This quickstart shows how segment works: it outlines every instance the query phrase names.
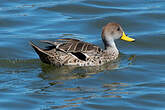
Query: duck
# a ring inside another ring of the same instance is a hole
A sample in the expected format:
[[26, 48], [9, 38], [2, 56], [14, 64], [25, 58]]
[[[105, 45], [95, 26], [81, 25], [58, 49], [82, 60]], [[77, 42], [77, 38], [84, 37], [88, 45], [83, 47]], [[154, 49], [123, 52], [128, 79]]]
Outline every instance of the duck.
[[104, 49], [103, 49], [98, 46], [94, 44], [89, 43], [78, 39], [70, 38], [66, 38], [56, 39], [55, 41], [43, 40], [39, 42], [45, 43], [49, 45], [45, 48], [44, 49], [39, 47], [36, 45], [31, 41], [30, 40], [30, 44], [35, 51], [38, 55], [41, 61], [44, 63], [57, 66], [69, 65], [82, 66], [97, 66], [102, 65], [106, 63], [115, 61], [118, 57], [119, 55], [119, 51], [115, 43], [115, 40], [119, 39], [131, 42], [135, 41], [136, 40], [132, 38], [127, 36], [123, 30], [120, 24], [114, 22], [110, 22], [103, 27], [101, 35], [102, 40], [104, 44]]

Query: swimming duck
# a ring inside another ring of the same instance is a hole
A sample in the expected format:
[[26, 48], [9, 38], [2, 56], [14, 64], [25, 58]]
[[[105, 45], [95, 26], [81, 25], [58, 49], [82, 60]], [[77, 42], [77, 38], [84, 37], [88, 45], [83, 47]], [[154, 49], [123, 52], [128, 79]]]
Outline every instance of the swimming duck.
[[30, 42], [31, 45], [39, 56], [42, 62], [45, 63], [53, 65], [59, 65], [57, 66], [68, 65], [87, 66], [95, 66], [102, 65], [108, 62], [114, 61], [118, 57], [119, 53], [119, 52], [115, 44], [115, 40], [118, 39], [119, 39], [131, 42], [136, 40], [135, 39], [128, 37], [124, 32], [122, 28], [119, 24], [115, 23], [111, 22], [113, 23], [109, 23], [103, 27], [101, 36], [104, 44], [105, 49], [101, 49], [101, 48], [93, 44], [76, 39], [68, 38], [58, 39], [55, 41], [49, 41], [45, 40], [40, 42], [46, 43], [50, 45], [46, 49], [42, 49], [35, 45], [34, 43]]

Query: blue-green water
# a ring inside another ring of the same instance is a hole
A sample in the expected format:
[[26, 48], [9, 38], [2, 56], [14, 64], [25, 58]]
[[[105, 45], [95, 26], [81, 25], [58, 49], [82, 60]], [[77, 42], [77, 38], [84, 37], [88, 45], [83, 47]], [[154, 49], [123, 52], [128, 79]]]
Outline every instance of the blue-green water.
[[[165, 0], [142, 0], [138, 1], [122, 0], [65, 0], [61, 1], [57, 0], [1, 0], [0, 7], [0, 89], [0, 110], [47, 110], [62, 109], [66, 110], [70, 109], [75, 110], [108, 110], [112, 109], [119, 110], [165, 110], [165, 93], [165, 48], [164, 44], [165, 38]], [[98, 67], [94, 67], [76, 68], [71, 66], [58, 68], [41, 63], [38, 56], [30, 46], [28, 42], [32, 40], [36, 42], [40, 40], [54, 40], [58, 38], [77, 38], [103, 47], [100, 35], [103, 26], [109, 22], [116, 22], [121, 24], [127, 34], [136, 39], [136, 42], [132, 43], [121, 41], [116, 42], [121, 53], [119, 58], [114, 64], [108, 64]]]

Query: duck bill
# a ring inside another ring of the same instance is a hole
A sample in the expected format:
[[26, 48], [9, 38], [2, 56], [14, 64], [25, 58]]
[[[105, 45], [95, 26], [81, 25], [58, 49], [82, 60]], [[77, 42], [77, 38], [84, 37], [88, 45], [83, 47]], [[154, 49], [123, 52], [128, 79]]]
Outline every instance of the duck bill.
[[121, 40], [126, 40], [124, 41], [132, 42], [136, 40], [125, 35], [124, 31], [123, 34], [121, 38]]

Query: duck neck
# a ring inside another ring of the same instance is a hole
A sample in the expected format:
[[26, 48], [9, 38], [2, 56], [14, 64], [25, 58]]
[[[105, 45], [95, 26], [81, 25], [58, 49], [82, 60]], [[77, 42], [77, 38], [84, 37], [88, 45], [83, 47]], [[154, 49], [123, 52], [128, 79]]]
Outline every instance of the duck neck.
[[105, 48], [105, 52], [108, 54], [112, 54], [118, 56], [119, 52], [113, 39], [109, 39], [108, 41], [104, 42]]

